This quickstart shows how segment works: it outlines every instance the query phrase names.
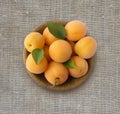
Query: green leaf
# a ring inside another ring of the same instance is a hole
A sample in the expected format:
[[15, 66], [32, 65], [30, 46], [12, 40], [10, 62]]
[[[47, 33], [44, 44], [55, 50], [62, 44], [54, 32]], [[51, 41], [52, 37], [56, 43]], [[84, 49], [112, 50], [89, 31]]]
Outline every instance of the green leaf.
[[77, 67], [75, 64], [73, 59], [72, 58], [70, 59], [64, 63], [63, 63], [65, 67], [69, 68], [73, 68], [76, 69]]
[[37, 64], [39, 64], [43, 58], [44, 56], [44, 50], [43, 49], [39, 49], [37, 48], [32, 51], [32, 56], [34, 60], [36, 63]]
[[52, 34], [56, 37], [60, 39], [65, 39], [66, 37], [66, 31], [63, 25], [59, 24], [60, 23], [51, 22], [47, 22], [47, 25], [50, 32]]

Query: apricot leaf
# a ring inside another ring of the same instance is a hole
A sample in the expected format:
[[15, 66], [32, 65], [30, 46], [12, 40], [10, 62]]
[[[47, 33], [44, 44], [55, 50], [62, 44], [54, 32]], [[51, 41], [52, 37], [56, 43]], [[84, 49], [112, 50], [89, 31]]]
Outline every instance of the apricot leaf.
[[73, 59], [72, 58], [70, 59], [64, 63], [63, 63], [65, 67], [70, 68], [76, 69], [77, 67], [75, 64]]
[[60, 23], [51, 22], [47, 22], [47, 25], [50, 32], [52, 34], [56, 37], [60, 39], [65, 39], [66, 37], [66, 31], [63, 25], [59, 24]]
[[42, 49], [37, 48], [32, 51], [32, 56], [36, 64], [39, 64], [43, 58], [44, 56], [44, 50]]

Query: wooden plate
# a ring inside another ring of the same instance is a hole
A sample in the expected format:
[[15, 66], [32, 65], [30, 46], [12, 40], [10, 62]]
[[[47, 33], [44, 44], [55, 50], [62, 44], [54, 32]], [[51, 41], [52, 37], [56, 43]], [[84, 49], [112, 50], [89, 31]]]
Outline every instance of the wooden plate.
[[[90, 58], [92, 59], [87, 60], [89, 66], [87, 74], [80, 78], [72, 78], [70, 75], [68, 79], [64, 84], [57, 86], [54, 87], [45, 79], [44, 74], [34, 74], [28, 71], [27, 71], [30, 77], [41, 86], [51, 90], [63, 91], [72, 89], [77, 87], [81, 85], [87, 78], [90, 74], [90, 72], [93, 66], [94, 60], [93, 62], [94, 58]], [[40, 32], [42, 35], [43, 31], [47, 25], [47, 23], [45, 23], [37, 27], [34, 31], [39, 32]], [[24, 47], [23, 52], [23, 58], [25, 64], [26, 60], [26, 59], [29, 54], [29, 53]], [[68, 22], [59, 21], [55, 21], [53, 22], [62, 23], [60, 24], [64, 25]]]

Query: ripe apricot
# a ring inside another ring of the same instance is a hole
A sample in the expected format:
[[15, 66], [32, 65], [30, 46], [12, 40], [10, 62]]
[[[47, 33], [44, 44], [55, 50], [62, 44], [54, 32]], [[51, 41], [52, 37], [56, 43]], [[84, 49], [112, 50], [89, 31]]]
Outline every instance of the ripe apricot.
[[75, 21], [71, 21], [66, 24], [65, 27], [67, 34], [67, 39], [73, 41], [77, 41], [82, 38], [86, 35], [87, 29], [86, 25], [82, 22], [77, 20], [73, 20]]
[[24, 41], [24, 45], [27, 50], [27, 51], [32, 52], [33, 49], [37, 48], [42, 49], [44, 45], [45, 41], [44, 37], [39, 33], [37, 32], [31, 32], [31, 33], [27, 35]]
[[57, 40], [55, 41], [50, 45], [49, 50], [50, 57], [55, 61], [58, 62], [64, 62], [68, 60], [71, 56], [72, 52], [72, 49], [70, 45], [67, 41], [63, 40]]
[[49, 31], [48, 27], [47, 26], [43, 32], [43, 36], [45, 39], [45, 43], [48, 45], [52, 44], [54, 41], [58, 40], [58, 38], [51, 34]]
[[76, 54], [77, 54], [81, 57], [87, 59], [91, 58], [93, 55], [94, 57], [94, 55], [96, 51], [97, 44], [95, 39], [89, 36], [88, 36], [86, 37], [85, 37], [79, 40], [75, 45], [74, 49]]
[[59, 85], [64, 83], [68, 78], [68, 71], [62, 63], [58, 63], [53, 61], [51, 61], [48, 66], [47, 71], [46, 69], [44, 76], [45, 74], [45, 77], [49, 83], [51, 83], [53, 85]]
[[83, 76], [87, 73], [88, 69], [88, 64], [86, 60], [81, 58], [82, 57], [76, 56], [71, 57], [73, 58], [74, 63], [76, 66], [76, 68], [75, 69], [71, 68], [68, 68], [69, 72], [72, 77], [78, 78]]
[[51, 60], [50, 56], [49, 55], [49, 48], [46, 44], [44, 47], [44, 54], [48, 62], [52, 61]]
[[67, 40], [67, 42], [71, 45], [72, 51], [72, 56], [74, 56], [75, 55], [74, 48], [75, 43], [72, 41]]
[[31, 72], [31, 73], [38, 74], [42, 73], [46, 70], [48, 63], [46, 58], [44, 57], [39, 64], [36, 64], [32, 56], [32, 54], [29, 54], [26, 60], [26, 66], [27, 70]]

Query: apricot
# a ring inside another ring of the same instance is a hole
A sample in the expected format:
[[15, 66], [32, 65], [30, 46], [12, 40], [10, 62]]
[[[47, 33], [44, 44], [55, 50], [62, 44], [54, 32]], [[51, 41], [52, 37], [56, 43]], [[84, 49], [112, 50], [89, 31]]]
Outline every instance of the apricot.
[[32, 54], [29, 54], [26, 60], [26, 66], [27, 70], [31, 72], [31, 73], [38, 74], [43, 73], [47, 68], [48, 63], [46, 58], [44, 57], [39, 64], [36, 64], [32, 56]]
[[76, 67], [77, 68], [72, 69], [74, 68], [68, 68], [70, 75], [75, 78], [79, 78], [83, 76], [87, 73], [88, 69], [88, 64], [86, 60], [81, 58], [82, 57], [77, 56], [73, 56], [72, 58]]
[[49, 31], [48, 27], [47, 26], [43, 32], [43, 36], [45, 39], [45, 43], [48, 45], [52, 44], [54, 41], [58, 40], [58, 38], [51, 34]]
[[73, 41], [77, 41], [82, 38], [86, 35], [87, 29], [86, 25], [82, 22], [77, 20], [75, 20], [68, 22], [65, 26], [65, 27], [67, 34], [67, 39]]
[[86, 37], [85, 37], [79, 40], [75, 45], [74, 49], [76, 54], [77, 54], [81, 57], [87, 59], [91, 58], [93, 55], [94, 57], [94, 55], [96, 51], [97, 44], [95, 39], [89, 36], [88, 36]]
[[49, 64], [47, 69], [44, 74], [45, 76], [45, 77], [50, 84], [55, 85], [59, 85], [64, 83], [64, 81], [65, 83], [68, 78], [68, 71], [62, 63], [58, 63], [53, 61], [52, 60]]
[[52, 61], [51, 60], [50, 56], [49, 55], [49, 48], [46, 44], [44, 47], [44, 54], [48, 62]]
[[57, 40], [55, 41], [50, 45], [49, 50], [49, 54], [52, 59], [57, 62], [64, 62], [68, 60], [71, 56], [72, 52], [72, 49], [70, 45], [67, 41], [63, 40]]
[[45, 41], [44, 37], [38, 32], [31, 32], [31, 33], [27, 35], [24, 41], [24, 45], [27, 50], [27, 51], [32, 52], [32, 50], [34, 50], [36, 48], [42, 49], [44, 45]]
[[72, 56], [74, 56], [75, 55], [74, 48], [75, 43], [72, 41], [67, 40], [67, 42], [71, 45], [72, 51]]

